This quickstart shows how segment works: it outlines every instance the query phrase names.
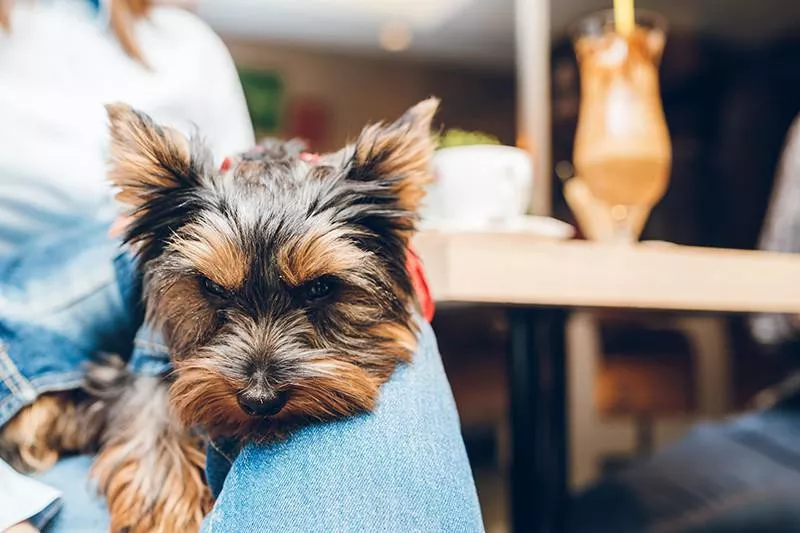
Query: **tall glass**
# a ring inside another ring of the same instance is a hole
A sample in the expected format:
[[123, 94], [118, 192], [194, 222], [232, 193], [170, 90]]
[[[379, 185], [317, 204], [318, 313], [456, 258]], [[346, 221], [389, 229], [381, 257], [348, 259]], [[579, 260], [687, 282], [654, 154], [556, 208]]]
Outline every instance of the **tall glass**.
[[581, 80], [581, 101], [574, 150], [575, 175], [585, 182], [594, 197], [606, 206], [613, 223], [612, 241], [630, 244], [638, 239], [641, 225], [631, 222], [646, 217], [665, 192], [668, 184], [671, 162], [671, 145], [660, 94], [658, 70], [666, 38], [666, 25], [663, 18], [653, 13], [637, 12], [635, 29], [628, 37], [615, 32], [613, 11], [605, 11], [590, 16], [578, 22], [573, 33]]

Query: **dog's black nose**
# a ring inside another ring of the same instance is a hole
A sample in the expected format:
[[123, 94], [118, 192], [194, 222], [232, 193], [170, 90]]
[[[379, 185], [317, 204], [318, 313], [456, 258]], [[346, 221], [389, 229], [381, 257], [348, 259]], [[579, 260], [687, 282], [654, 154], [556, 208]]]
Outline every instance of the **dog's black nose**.
[[271, 416], [278, 414], [286, 404], [289, 398], [288, 392], [284, 391], [272, 394], [254, 394], [244, 391], [236, 397], [241, 408], [247, 415], [260, 417]]

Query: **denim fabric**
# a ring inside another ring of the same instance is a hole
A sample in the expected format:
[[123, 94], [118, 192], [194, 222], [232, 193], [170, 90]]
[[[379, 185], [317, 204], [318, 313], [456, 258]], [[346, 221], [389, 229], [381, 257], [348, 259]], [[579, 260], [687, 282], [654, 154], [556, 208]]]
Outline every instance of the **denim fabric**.
[[800, 530], [800, 508], [797, 504], [797, 496], [800, 492], [800, 411], [795, 407], [782, 407], [745, 416], [726, 423], [699, 425], [679, 442], [656, 455], [651, 459], [589, 489], [575, 499], [570, 530], [576, 533], [636, 533], [646, 531], [692, 533], [729, 533], [738, 532], [781, 533]]
[[38, 240], [0, 258], [0, 426], [43, 392], [75, 388], [81, 383], [86, 364], [94, 357], [104, 353], [115, 353], [127, 359], [131, 357], [134, 335], [137, 340], [131, 363], [133, 369], [155, 373], [163, 372], [167, 367], [166, 350], [159, 349], [149, 328], [140, 328], [143, 316], [140, 303], [140, 288], [132, 256], [121, 248], [120, 243], [106, 236], [107, 224], [92, 223]]
[[89, 480], [89, 470], [93, 459], [88, 456], [76, 456], [62, 459], [51, 469], [38, 477], [38, 480], [60, 491], [61, 499], [55, 513], [49, 516], [38, 517], [42, 521], [49, 518], [42, 530], [45, 533], [107, 533], [109, 529], [109, 519], [105, 504], [98, 495], [96, 489]]
[[4, 423], [42, 392], [74, 388], [81, 383], [84, 365], [93, 354], [102, 351], [121, 351], [124, 347], [126, 333], [133, 331], [132, 316], [127, 310], [135, 307], [124, 301], [130, 294], [117, 286], [115, 269], [123, 263], [119, 260], [119, 247], [107, 239], [101, 227], [77, 227], [72, 230], [38, 240], [0, 259], [0, 424]]
[[218, 499], [202, 530], [208, 533], [241, 532], [248, 531], [319, 532], [483, 532], [480, 509], [461, 435], [457, 411], [446, 379], [432, 330], [425, 324], [413, 363], [400, 368], [383, 387], [378, 407], [374, 413], [307, 428], [284, 443], [270, 446], [247, 446], [238, 454], [227, 445], [215, 447], [209, 455], [209, 478]]

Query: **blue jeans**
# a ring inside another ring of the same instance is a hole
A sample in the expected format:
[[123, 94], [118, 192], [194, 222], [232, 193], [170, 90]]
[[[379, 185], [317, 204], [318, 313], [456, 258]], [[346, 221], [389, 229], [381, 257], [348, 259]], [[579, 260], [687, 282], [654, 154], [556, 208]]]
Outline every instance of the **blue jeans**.
[[578, 533], [637, 533], [641, 532], [682, 533], [784, 533], [800, 531], [800, 507], [798, 497], [800, 493], [800, 394], [795, 394], [774, 408], [743, 416], [724, 423], [699, 425], [678, 442], [646, 461], [596, 485], [578, 496], [573, 503], [571, 531]]
[[[371, 414], [306, 428], [279, 445], [238, 447], [238, 443], [218, 442], [209, 447], [206, 476], [217, 501], [203, 528], [208, 532], [277, 531], [439, 531], [470, 532], [483, 530], [476, 492], [460, 432], [458, 416], [430, 326], [422, 324], [418, 350], [412, 363], [400, 368], [383, 388], [377, 409]], [[138, 282], [131, 257], [105, 235], [105, 225], [90, 224], [36, 242], [0, 260], [0, 425], [43, 392], [72, 388], [79, 385], [85, 363], [97, 352], [112, 351], [124, 355], [135, 372], [161, 373], [169, 366], [158, 334], [141, 325]], [[87, 472], [91, 458], [75, 457], [63, 460], [41, 478], [64, 492], [63, 508], [48, 525], [48, 531], [89, 533], [108, 529], [104, 508], [88, 483]]]

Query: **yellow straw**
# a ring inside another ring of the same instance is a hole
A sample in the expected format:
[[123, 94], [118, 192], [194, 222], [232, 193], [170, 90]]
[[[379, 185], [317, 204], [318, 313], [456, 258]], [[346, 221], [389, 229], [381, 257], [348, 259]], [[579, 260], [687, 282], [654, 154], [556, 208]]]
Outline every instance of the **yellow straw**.
[[623, 36], [627, 36], [631, 35], [635, 27], [634, 8], [634, 0], [614, 0], [614, 12], [615, 26], [618, 33]]

